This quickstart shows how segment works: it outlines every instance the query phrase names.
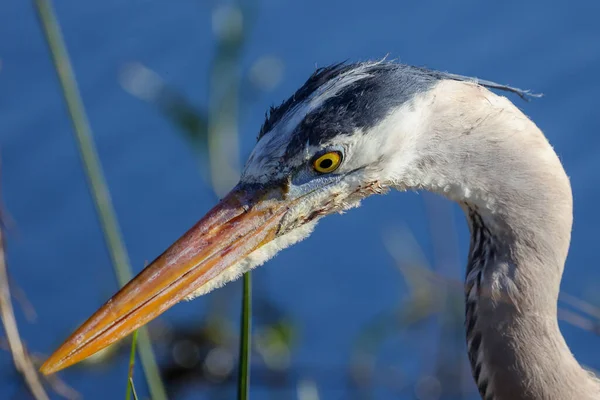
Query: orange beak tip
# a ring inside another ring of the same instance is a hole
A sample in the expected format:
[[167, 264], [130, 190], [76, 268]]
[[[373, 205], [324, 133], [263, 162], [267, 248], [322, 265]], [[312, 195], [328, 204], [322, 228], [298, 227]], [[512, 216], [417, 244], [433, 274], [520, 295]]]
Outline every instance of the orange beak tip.
[[51, 375], [73, 364], [78, 362], [82, 364], [95, 365], [104, 362], [112, 356], [114, 355], [118, 348], [117, 344], [113, 344], [101, 349], [85, 358], [80, 361], [76, 361], [76, 359], [71, 359], [61, 351], [62, 347], [60, 348], [49, 358], [42, 365], [38, 370], [44, 375]]
[[280, 195], [282, 188], [266, 188], [255, 192], [233, 191], [193, 227], [126, 285], [81, 326], [65, 342], [40, 368], [41, 374], [48, 375], [86, 359], [93, 362], [106, 356], [109, 346], [150, 321], [178, 302], [187, 298], [231, 267], [265, 244], [274, 239], [280, 223], [291, 203]]

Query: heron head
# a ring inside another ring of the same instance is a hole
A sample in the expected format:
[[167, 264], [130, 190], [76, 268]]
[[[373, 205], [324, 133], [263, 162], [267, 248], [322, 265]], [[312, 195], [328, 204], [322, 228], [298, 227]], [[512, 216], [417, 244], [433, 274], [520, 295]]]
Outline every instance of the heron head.
[[261, 264], [282, 249], [308, 236], [320, 218], [358, 205], [361, 199], [399, 183], [410, 165], [415, 142], [410, 132], [418, 125], [420, 109], [413, 107], [414, 98], [434, 84], [438, 77], [427, 70], [384, 62], [373, 63], [341, 64], [317, 70], [293, 96], [278, 107], [271, 109], [259, 134], [257, 143], [247, 162], [238, 185], [194, 226], [115, 295], [68, 338], [40, 369], [47, 375], [77, 362], [111, 344], [159, 315], [177, 302], [204, 294], [238, 277], [243, 273]]

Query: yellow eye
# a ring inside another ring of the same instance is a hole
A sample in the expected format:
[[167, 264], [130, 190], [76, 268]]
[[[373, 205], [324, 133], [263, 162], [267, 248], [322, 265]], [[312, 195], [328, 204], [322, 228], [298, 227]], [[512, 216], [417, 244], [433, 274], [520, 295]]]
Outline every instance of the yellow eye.
[[322, 155], [317, 158], [313, 161], [313, 167], [317, 172], [322, 173], [329, 173], [335, 171], [339, 166], [342, 160], [341, 153], [336, 151], [332, 151], [334, 152], [329, 152]]

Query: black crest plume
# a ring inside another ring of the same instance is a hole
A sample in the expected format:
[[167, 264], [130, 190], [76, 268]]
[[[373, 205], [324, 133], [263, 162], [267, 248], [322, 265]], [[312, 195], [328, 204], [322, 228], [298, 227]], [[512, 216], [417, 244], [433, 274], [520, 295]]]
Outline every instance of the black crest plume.
[[319, 68], [310, 76], [303, 86], [298, 89], [292, 96], [278, 106], [272, 106], [269, 111], [265, 114], [265, 121], [260, 130], [257, 140], [259, 140], [266, 132], [270, 131], [273, 127], [289, 110], [305, 100], [316, 90], [325, 83], [346, 71], [352, 68], [352, 65], [347, 65], [344, 61], [333, 65]]

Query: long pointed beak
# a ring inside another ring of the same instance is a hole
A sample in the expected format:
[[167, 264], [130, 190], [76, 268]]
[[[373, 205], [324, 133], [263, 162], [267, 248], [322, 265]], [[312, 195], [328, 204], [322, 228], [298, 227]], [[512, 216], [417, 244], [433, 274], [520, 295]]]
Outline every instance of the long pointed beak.
[[50, 374], [76, 363], [110, 345], [158, 316], [172, 306], [193, 293], [221, 273], [276, 237], [282, 219], [292, 202], [284, 199], [282, 187], [267, 189], [250, 189], [236, 188], [193, 227], [109, 300], [68, 338], [40, 368], [42, 373]]

